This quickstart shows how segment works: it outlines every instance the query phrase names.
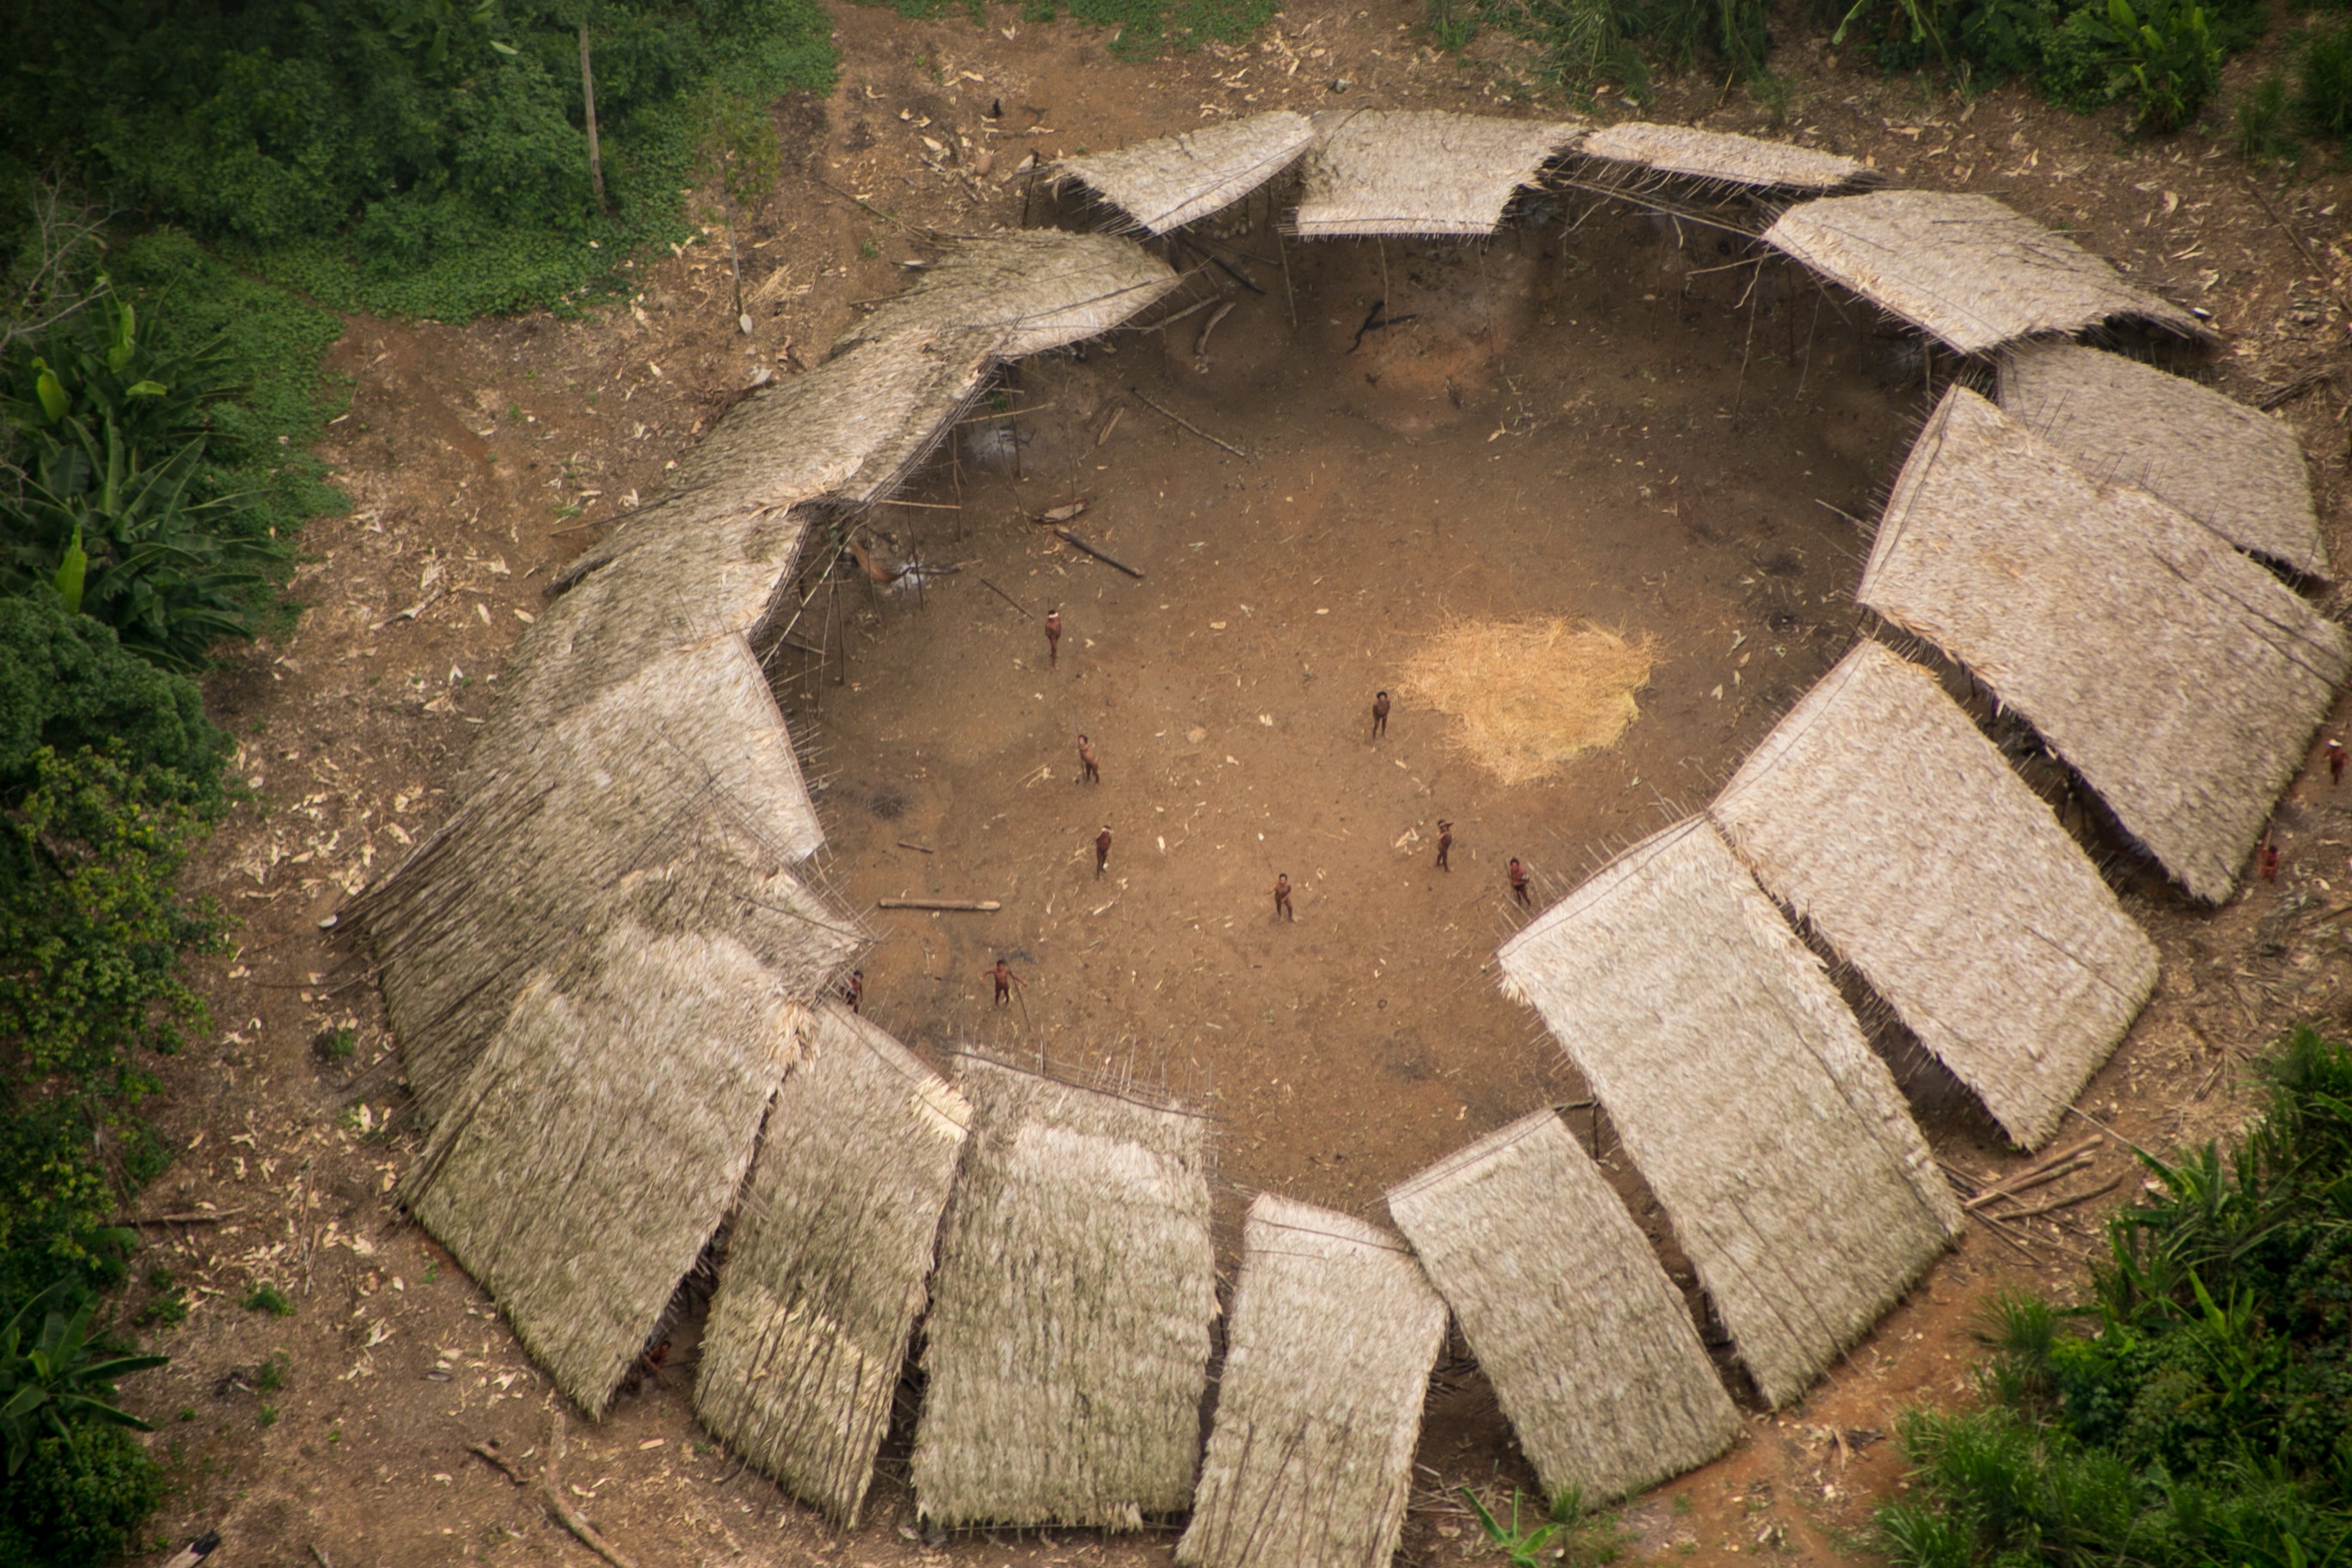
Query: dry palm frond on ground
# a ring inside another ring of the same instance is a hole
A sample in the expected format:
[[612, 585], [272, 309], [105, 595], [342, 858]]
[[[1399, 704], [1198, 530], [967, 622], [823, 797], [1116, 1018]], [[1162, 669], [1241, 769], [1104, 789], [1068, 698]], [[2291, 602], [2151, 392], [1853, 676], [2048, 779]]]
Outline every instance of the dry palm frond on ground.
[[1646, 686], [1654, 662], [1651, 639], [1630, 640], [1605, 628], [1549, 617], [1523, 622], [1464, 622], [1434, 636], [1408, 663], [1401, 689], [1460, 721], [1460, 743], [1476, 763], [1509, 784], [1538, 778], [1585, 753], [1612, 745], [1639, 715], [1635, 694]]

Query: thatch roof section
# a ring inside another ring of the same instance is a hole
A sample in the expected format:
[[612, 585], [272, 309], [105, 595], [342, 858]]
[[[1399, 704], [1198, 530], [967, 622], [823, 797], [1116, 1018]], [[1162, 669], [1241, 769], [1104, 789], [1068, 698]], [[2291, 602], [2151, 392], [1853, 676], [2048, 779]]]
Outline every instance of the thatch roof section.
[[2027, 720], [2106, 802], [2119, 821], [2194, 897], [2224, 900], [2347, 670], [2345, 632], [2210, 531], [2137, 488], [2099, 484], [1977, 394], [1955, 386], [1928, 422], [1895, 482], [1856, 597], [1872, 610], [1958, 658]]
[[967, 1057], [959, 1076], [975, 1117], [943, 1232], [923, 1361], [929, 1384], [911, 1460], [920, 1511], [941, 1524], [1070, 1525], [1124, 1529], [1185, 1509], [1192, 1492], [1214, 1300], [1208, 1122], [1200, 1118]]
[[1354, 1568], [1390, 1563], [1400, 1540], [1429, 1374], [1444, 1338], [1446, 1310], [1400, 1238], [1350, 1217], [1269, 1194], [1259, 1194], [1248, 1211], [1217, 1410], [1189, 1526], [1177, 1546], [1176, 1561], [1189, 1568]]
[[1788, 209], [1763, 236], [1767, 243], [1966, 354], [1989, 351], [2016, 338], [2045, 333], [2072, 333], [2115, 318], [2137, 318], [2191, 337], [2204, 332], [2189, 312], [2126, 281], [2106, 263], [1988, 195], [1893, 189], [1864, 195], [1818, 199]]
[[564, 1394], [593, 1414], [602, 1411], [732, 1202], [750, 1164], [764, 1110], [793, 1059], [804, 1012], [749, 948], [725, 936], [663, 934], [624, 921], [612, 928], [575, 973], [535, 974], [459, 1089], [403, 1193], [419, 1220], [499, 1303], [526, 1347]]
[[2115, 354], [2055, 341], [2015, 345], [2001, 361], [1998, 398], [2003, 410], [2094, 479], [2137, 485], [2246, 549], [2299, 572], [2318, 574], [2327, 570], [2302, 447], [2292, 427], [2204, 386]]
[[1570, 1131], [1547, 1108], [1473, 1143], [1388, 1193], [1388, 1206], [1455, 1316], [1549, 1495], [1576, 1486], [1591, 1502], [1635, 1491], [1714, 1458], [1737, 1436], [1740, 1422], [1678, 1292], [1624, 1207]]
[[1785, 1405], [1905, 1291], [1962, 1224], [1952, 1196], [1886, 1068], [1873, 1053], [1825, 974], [1706, 819], [1695, 819], [1644, 839], [1515, 936], [1498, 953], [1507, 989], [1531, 1002], [1591, 1087], [1664, 1210], [1765, 1398]]
[[2080, 848], [1931, 676], [1874, 642], [1862, 643], [1822, 679], [1759, 746], [1709, 810], [1765, 888], [1853, 964], [1926, 1047], [1976, 1092], [2015, 1142], [2031, 1149], [2054, 1134], [2069, 1102], [2113, 1050], [2152, 991], [2158, 972], [2156, 947], [2125, 912]]
[[1293, 224], [1298, 236], [1312, 237], [1355, 236], [1484, 236], [1496, 230], [1516, 190], [1533, 183], [1546, 163], [1576, 143], [1587, 129], [1580, 123], [1509, 120], [1432, 110], [1366, 110], [1321, 111], [1313, 116], [1318, 140], [1304, 163], [1304, 190]]
[[912, 1325], [925, 1300], [936, 1235], [969, 1121], [969, 1107], [948, 1083], [872, 1023], [830, 1002], [818, 1008], [803, 1060], [787, 1078], [771, 1110], [703, 1340], [694, 1399], [701, 1421], [765, 1474], [844, 1526], [855, 1525], [885, 1435]]
[[1120, 149], [1063, 159], [1054, 166], [1054, 174], [1081, 183], [1150, 233], [1161, 234], [1217, 213], [1279, 175], [1302, 155], [1316, 138], [1309, 118], [1284, 109], [1245, 116], [1172, 136], [1151, 139]]
[[1628, 121], [1592, 130], [1577, 146], [1579, 155], [1629, 164], [1663, 174], [1722, 184], [1789, 190], [1827, 191], [1876, 180], [1876, 172], [1858, 160], [1787, 143], [1679, 126]]
[[1178, 279], [1167, 263], [1126, 237], [1038, 229], [964, 241], [906, 290], [881, 304], [837, 344], [885, 341], [907, 333], [985, 331], [1000, 335], [993, 353], [1003, 360], [1029, 356], [1114, 329], [1175, 287]]
[[563, 966], [591, 930], [622, 914], [665, 932], [731, 931], [801, 996], [814, 996], [864, 943], [862, 932], [796, 881], [789, 870], [818, 840], [791, 747], [756, 661], [738, 638], [662, 658], [539, 735], [519, 737], [498, 771], [476, 779], [464, 805], [390, 877], [372, 887], [347, 912], [383, 964], [383, 988], [410, 1084], [427, 1120], [438, 1119], [459, 1081], [535, 970]]

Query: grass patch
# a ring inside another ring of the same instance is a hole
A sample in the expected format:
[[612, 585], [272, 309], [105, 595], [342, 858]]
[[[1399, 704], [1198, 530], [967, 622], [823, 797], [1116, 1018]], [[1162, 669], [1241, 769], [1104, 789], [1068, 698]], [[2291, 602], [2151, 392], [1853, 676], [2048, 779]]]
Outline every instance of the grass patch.
[[295, 1306], [291, 1300], [272, 1283], [265, 1281], [255, 1284], [241, 1301], [247, 1310], [280, 1317], [294, 1315]]

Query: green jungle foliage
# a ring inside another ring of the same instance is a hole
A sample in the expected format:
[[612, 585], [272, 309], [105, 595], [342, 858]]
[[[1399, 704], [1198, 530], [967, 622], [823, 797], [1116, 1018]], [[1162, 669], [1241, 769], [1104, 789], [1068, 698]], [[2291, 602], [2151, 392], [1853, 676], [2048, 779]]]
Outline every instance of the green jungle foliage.
[[2352, 148], [2352, 26], [2338, 25], [2315, 28], [2301, 40], [2296, 60], [2296, 88], [2292, 105], [2295, 125], [2306, 134]]
[[1541, 52], [1544, 75], [1549, 84], [1580, 94], [1604, 80], [1636, 89], [1646, 82], [1648, 57], [1682, 68], [1702, 60], [1746, 81], [1764, 77], [1770, 40], [1766, 0], [1432, 0], [1429, 16], [1433, 33], [1443, 47], [1460, 49], [1486, 26], [1537, 43]]
[[110, 1426], [82, 1428], [72, 1444], [53, 1436], [37, 1440], [25, 1469], [0, 1488], [0, 1568], [94, 1568], [138, 1548], [138, 1528], [163, 1500], [164, 1477], [132, 1434]]
[[[1034, 24], [1050, 24], [1064, 15], [1081, 24], [1117, 29], [1108, 47], [1114, 56], [1129, 61], [1150, 58], [1171, 47], [1193, 48], [1209, 40], [1234, 44], [1250, 37], [1281, 9], [1279, 0], [1022, 0], [1022, 19]], [[887, 4], [900, 16], [925, 20], [961, 13], [982, 26], [988, 22], [984, 0], [860, 0], [864, 4]]]
[[[835, 61], [820, 0], [25, 0], [0, 9], [0, 47], [8, 63], [14, 134], [5, 152], [19, 172], [59, 167], [110, 199], [184, 226], [229, 260], [331, 305], [449, 319], [576, 300], [605, 281], [635, 243], [679, 232], [682, 193], [717, 108], [831, 85]], [[605, 196], [601, 208], [591, 181], [578, 29], [588, 27]]]
[[1914, 1468], [1912, 1500], [1882, 1510], [1880, 1524], [1890, 1556], [1911, 1568], [2013, 1568], [2127, 1563], [2154, 1568], [2316, 1568], [2352, 1557], [2352, 1049], [2304, 1027], [2283, 1043], [2267, 1112], [2228, 1158], [2210, 1145], [2172, 1165], [2143, 1154], [2157, 1190], [2108, 1222], [2109, 1258], [2094, 1271], [2092, 1304], [2066, 1311], [2031, 1299], [2004, 1300], [1989, 1316], [1983, 1405], [1959, 1414], [1908, 1413], [1901, 1435]]

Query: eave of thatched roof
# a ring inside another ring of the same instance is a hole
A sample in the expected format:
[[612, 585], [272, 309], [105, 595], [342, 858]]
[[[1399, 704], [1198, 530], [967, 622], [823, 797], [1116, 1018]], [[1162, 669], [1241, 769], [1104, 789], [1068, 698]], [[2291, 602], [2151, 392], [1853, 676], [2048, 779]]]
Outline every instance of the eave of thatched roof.
[[523, 989], [496, 1037], [472, 1065], [402, 1192], [415, 1216], [499, 1304], [521, 1342], [565, 1394], [593, 1414], [603, 1409], [734, 1199], [753, 1152], [763, 1111], [793, 1058], [804, 1011], [752, 951], [726, 936], [659, 932], [620, 921], [563, 975], [541, 970]]
[[2289, 426], [2197, 384], [2117, 355], [2062, 342], [2015, 344], [2001, 360], [1998, 397], [2002, 409], [2094, 479], [2134, 485], [2157, 496], [2239, 545], [2304, 574], [2324, 574], [2327, 569], [2301, 444]]
[[889, 339], [908, 333], [990, 331], [1000, 335], [993, 354], [1006, 360], [1038, 353], [1108, 331], [1174, 288], [1177, 277], [1164, 261], [1129, 239], [1115, 236], [1039, 229], [962, 241], [905, 291], [884, 301], [835, 346]]
[[2155, 985], [2158, 956], [2080, 848], [1932, 677], [1877, 644], [1864, 641], [1822, 679], [1759, 745], [1709, 809], [1765, 888], [1849, 961], [1927, 1047], [1974, 1090], [2016, 1143], [2031, 1149], [2054, 1134], [2068, 1103], [2118, 1043]]
[[1244, 1219], [1242, 1258], [1215, 1417], [1188, 1528], [1177, 1545], [1176, 1561], [1189, 1568], [1354, 1568], [1390, 1562], [1398, 1544], [1412, 1484], [1412, 1467], [1430, 1373], [1443, 1340], [1446, 1311], [1401, 1239], [1348, 1215], [1261, 1194]]
[[1475, 1142], [1389, 1192], [1387, 1205], [1451, 1308], [1548, 1494], [1576, 1487], [1591, 1502], [1633, 1492], [1711, 1459], [1737, 1436], [1740, 1422], [1678, 1292], [1643, 1237], [1573, 1134], [1546, 1108]]
[[1062, 159], [1054, 165], [1052, 174], [1081, 183], [1147, 231], [1159, 235], [1215, 214], [1279, 175], [1302, 155], [1316, 138], [1313, 123], [1305, 114], [1276, 109], [1171, 136], [1151, 139], [1119, 149]]
[[2126, 282], [2108, 264], [1989, 196], [1967, 193], [1893, 190], [1805, 202], [1785, 211], [1763, 237], [1769, 245], [1964, 353], [1983, 353], [2014, 339], [2042, 333], [2071, 333], [2112, 319], [2133, 317], [2196, 338], [2205, 331], [2188, 311]]
[[1304, 190], [1294, 221], [1295, 232], [1307, 237], [1380, 235], [1472, 236], [1493, 233], [1517, 189], [1532, 183], [1547, 162], [1577, 142], [1586, 131], [1580, 123], [1504, 120], [1433, 110], [1361, 110], [1321, 111], [1313, 116], [1318, 138], [1304, 162]]
[[706, 1426], [786, 1489], [846, 1526], [855, 1525], [889, 1419], [910, 1330], [924, 1302], [940, 1217], [947, 1201], [971, 1111], [960, 1094], [877, 1026], [829, 1001], [818, 1008], [803, 1058], [787, 1077], [770, 1112], [702, 1342], [695, 1390], [696, 1412]]
[[2345, 632], [2212, 531], [2139, 489], [2098, 483], [1979, 395], [1955, 386], [1922, 431], [1892, 491], [1856, 597], [1890, 622], [1944, 648], [2023, 716], [2106, 802], [2119, 821], [2193, 896], [2215, 902], [2228, 896], [2347, 668]]
[[1134, 1530], [1149, 1516], [1181, 1512], [1192, 1496], [1214, 1302], [1207, 1122], [1199, 1117], [966, 1057], [959, 1079], [975, 1115], [943, 1231], [922, 1363], [929, 1382], [910, 1466], [921, 1513], [944, 1524], [1071, 1525]]
[[1593, 129], [1577, 144], [1576, 153], [1668, 174], [1718, 184], [1790, 190], [1826, 191], [1876, 181], [1876, 172], [1857, 160], [1788, 143], [1679, 126], [1630, 121]]
[[819, 839], [791, 746], [757, 661], [737, 638], [663, 657], [541, 733], [519, 737], [496, 772], [470, 774], [467, 798], [443, 827], [345, 911], [373, 950], [410, 1085], [427, 1121], [434, 1120], [533, 971], [563, 965], [588, 931], [617, 910], [671, 932], [729, 931], [811, 996], [863, 945], [863, 934], [798, 883], [789, 870]]
[[1507, 990], [1532, 1003], [1602, 1105], [1675, 1230], [1764, 1397], [1785, 1405], [1905, 1291], [1961, 1226], [1955, 1201], [1893, 1081], [1823, 973], [1708, 821], [1696, 818], [1645, 838], [1516, 935], [1498, 953]]

